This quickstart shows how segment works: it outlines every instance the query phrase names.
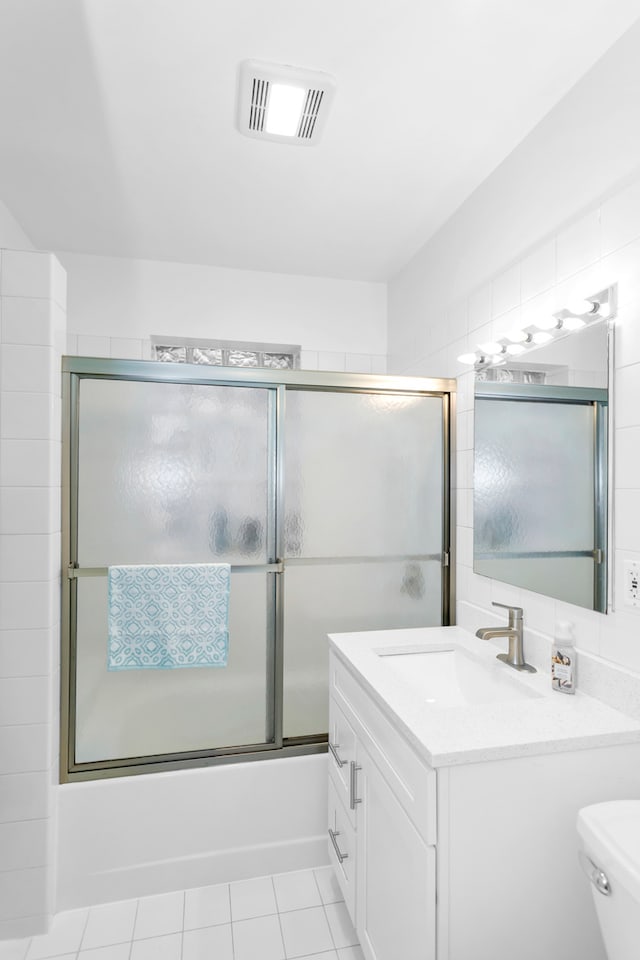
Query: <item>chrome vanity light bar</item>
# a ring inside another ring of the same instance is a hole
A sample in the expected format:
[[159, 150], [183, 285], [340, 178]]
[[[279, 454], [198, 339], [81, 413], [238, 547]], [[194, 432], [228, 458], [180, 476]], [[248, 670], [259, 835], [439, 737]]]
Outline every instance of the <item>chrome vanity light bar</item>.
[[616, 288], [615, 284], [584, 299], [569, 301], [566, 306], [547, 316], [542, 316], [531, 323], [508, 332], [502, 338], [478, 344], [475, 351], [462, 354], [457, 357], [458, 362], [465, 365], [474, 366], [476, 370], [502, 365], [507, 361], [522, 357], [527, 351], [549, 343], [553, 340], [580, 330], [594, 322], [614, 319], [617, 307]]

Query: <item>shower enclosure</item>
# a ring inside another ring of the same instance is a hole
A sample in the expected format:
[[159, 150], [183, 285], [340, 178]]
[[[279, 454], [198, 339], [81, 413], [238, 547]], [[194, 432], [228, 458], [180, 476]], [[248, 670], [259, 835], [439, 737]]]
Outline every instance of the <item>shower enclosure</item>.
[[[265, 370], [234, 370], [182, 364], [68, 358], [64, 359], [63, 532], [64, 552], [61, 779], [83, 779], [325, 750], [328, 721], [327, 632], [449, 624], [453, 594], [451, 551], [450, 455], [454, 417], [453, 381]], [[107, 671], [107, 574], [109, 565], [224, 562], [231, 564], [229, 660], [225, 668]]]

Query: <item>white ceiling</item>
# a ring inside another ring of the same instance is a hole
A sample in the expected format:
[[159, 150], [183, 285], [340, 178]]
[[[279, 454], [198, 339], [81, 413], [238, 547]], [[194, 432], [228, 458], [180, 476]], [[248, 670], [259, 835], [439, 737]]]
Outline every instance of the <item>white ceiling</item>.
[[[0, 0], [0, 196], [38, 248], [220, 265], [240, 268], [383, 281], [394, 274], [640, 14], [640, 0], [243, 0]], [[244, 138], [235, 127], [237, 65], [247, 57], [327, 71], [336, 77], [337, 92], [321, 143], [309, 149]]]

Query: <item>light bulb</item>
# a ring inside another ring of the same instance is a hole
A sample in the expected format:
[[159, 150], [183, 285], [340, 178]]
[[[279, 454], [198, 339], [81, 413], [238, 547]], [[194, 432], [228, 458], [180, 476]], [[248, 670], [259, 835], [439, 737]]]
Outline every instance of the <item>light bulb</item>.
[[584, 320], [579, 317], [571, 316], [562, 319], [562, 328], [570, 331], [577, 330], [586, 325]]
[[593, 301], [582, 299], [576, 299], [570, 301], [565, 308], [572, 314], [578, 316], [582, 316], [593, 313], [598, 311], [599, 304], [593, 302]]
[[507, 354], [512, 355], [518, 355], [526, 352], [526, 347], [519, 343], [514, 343], [507, 345], [506, 350]]
[[557, 327], [558, 321], [556, 317], [552, 315], [541, 318], [535, 321], [534, 325], [537, 329], [542, 330], [549, 330], [553, 329]]
[[506, 333], [506, 338], [512, 343], [524, 343], [527, 339], [529, 335], [523, 330], [519, 329], [515, 329]]
[[500, 355], [503, 351], [503, 345], [498, 342], [488, 342], [483, 344], [479, 344], [480, 350], [484, 353], [494, 356]]
[[551, 333], [544, 331], [540, 331], [533, 334], [532, 339], [534, 343], [539, 344], [543, 344], [552, 341], [553, 337]]
[[474, 365], [478, 356], [474, 353], [467, 353], [461, 355], [457, 357], [457, 361], [463, 364]]

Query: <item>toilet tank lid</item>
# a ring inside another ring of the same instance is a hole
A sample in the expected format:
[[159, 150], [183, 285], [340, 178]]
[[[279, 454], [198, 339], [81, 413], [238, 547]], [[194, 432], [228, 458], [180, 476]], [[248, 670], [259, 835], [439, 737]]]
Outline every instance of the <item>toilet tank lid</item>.
[[640, 801], [626, 800], [601, 803], [583, 808], [578, 813], [577, 829], [584, 842], [585, 849], [603, 870], [610, 871], [614, 878], [624, 885], [635, 899], [640, 903]]

